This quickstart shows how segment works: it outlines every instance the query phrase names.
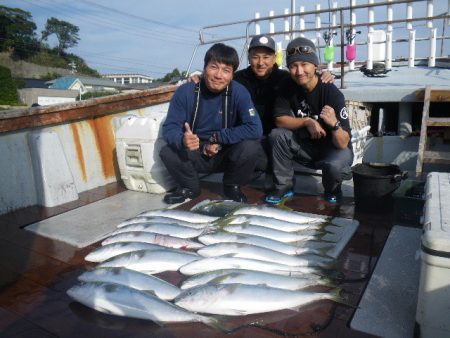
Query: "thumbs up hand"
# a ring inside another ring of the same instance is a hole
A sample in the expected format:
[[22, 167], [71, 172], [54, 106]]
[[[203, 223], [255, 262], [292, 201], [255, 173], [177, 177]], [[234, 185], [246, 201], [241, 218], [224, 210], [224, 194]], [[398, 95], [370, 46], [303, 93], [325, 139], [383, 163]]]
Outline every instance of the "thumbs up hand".
[[197, 135], [193, 133], [191, 129], [189, 124], [185, 121], [184, 128], [185, 126], [185, 131], [183, 137], [183, 143], [186, 148], [191, 151], [193, 151], [199, 149], [200, 143], [200, 141]]

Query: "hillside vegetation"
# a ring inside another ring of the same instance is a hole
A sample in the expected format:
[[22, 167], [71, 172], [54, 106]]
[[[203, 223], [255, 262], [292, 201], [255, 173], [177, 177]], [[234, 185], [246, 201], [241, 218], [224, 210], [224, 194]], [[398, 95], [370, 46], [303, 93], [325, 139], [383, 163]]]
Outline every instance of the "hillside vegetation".
[[70, 70], [66, 68], [60, 68], [40, 65], [33, 63], [21, 60], [15, 60], [12, 58], [10, 53], [4, 52], [0, 54], [0, 65], [9, 68], [14, 78], [25, 78], [48, 79], [53, 78], [56, 76], [62, 76], [66, 75], [71, 74]]
[[11, 71], [8, 68], [0, 66], [0, 105], [12, 105], [17, 104], [18, 100], [17, 92], [15, 83], [11, 75]]
[[[48, 19], [44, 29], [39, 36], [36, 32], [37, 27], [32, 18], [31, 13], [22, 10], [18, 8], [12, 8], [4, 6], [0, 6], [0, 52], [8, 55], [1, 58], [0, 64], [10, 68], [14, 77], [22, 76], [23, 77], [41, 78], [47, 74], [62, 75], [69, 73], [75, 70], [79, 74], [100, 77], [99, 73], [95, 70], [89, 67], [83, 59], [76, 55], [67, 52], [68, 49], [77, 45], [79, 40], [78, 32], [79, 28], [71, 23], [52, 17]], [[48, 68], [58, 68], [61, 70], [49, 70], [43, 74], [40, 68], [36, 67], [36, 72], [26, 73], [22, 72], [31, 68], [24, 66], [24, 62], [41, 66]], [[56, 46], [51, 47], [46, 43], [48, 38], [54, 35], [58, 42]]]

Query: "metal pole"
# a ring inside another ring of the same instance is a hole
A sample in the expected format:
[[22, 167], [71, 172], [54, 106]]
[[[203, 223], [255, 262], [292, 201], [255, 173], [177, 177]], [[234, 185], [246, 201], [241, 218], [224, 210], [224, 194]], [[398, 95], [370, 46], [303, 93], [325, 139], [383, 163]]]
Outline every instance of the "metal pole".
[[340, 12], [340, 16], [341, 36], [341, 89], [343, 89], [345, 88], [344, 77], [344, 20], [343, 11], [341, 8]]
[[291, 24], [290, 22], [291, 29], [290, 40], [293, 40], [294, 38], [294, 32], [293, 32], [295, 28], [295, 18], [293, 14], [295, 13], [295, 0], [291, 0]]
[[199, 49], [200, 44], [201, 43], [197, 44], [194, 50], [192, 55], [187, 69], [185, 78], [187, 79], [189, 76], [190, 70], [193, 63], [194, 58], [196, 54], [198, 47]]

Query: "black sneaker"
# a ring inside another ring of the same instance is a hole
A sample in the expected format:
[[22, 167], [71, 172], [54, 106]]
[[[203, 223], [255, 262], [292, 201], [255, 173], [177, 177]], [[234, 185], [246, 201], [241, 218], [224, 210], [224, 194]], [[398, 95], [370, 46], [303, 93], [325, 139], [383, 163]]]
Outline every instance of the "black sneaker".
[[243, 192], [241, 190], [239, 185], [224, 185], [223, 189], [225, 197], [234, 201], [242, 203], [246, 203], [247, 199]]
[[291, 189], [281, 189], [283, 190], [278, 189], [280, 190], [275, 190], [273, 191], [269, 194], [265, 196], [264, 200], [266, 203], [273, 204], [278, 204], [283, 202], [289, 199], [294, 195], [294, 191]]
[[200, 194], [200, 192], [195, 192], [190, 189], [186, 188], [178, 188], [173, 192], [169, 193], [165, 195], [163, 201], [168, 204], [172, 204], [181, 203], [185, 201], [187, 199], [192, 199], [198, 197]]

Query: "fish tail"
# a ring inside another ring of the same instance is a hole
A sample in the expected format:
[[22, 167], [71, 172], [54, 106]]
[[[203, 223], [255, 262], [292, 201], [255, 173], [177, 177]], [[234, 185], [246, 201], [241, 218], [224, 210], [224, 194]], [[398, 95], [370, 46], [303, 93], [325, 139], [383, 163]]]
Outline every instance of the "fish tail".
[[294, 211], [293, 209], [285, 205], [285, 203], [291, 199], [293, 198], [284, 198], [283, 200], [275, 205], [276, 207], [281, 209], [284, 210], [290, 211]]
[[312, 252], [320, 256], [334, 258], [328, 255], [328, 251], [334, 247], [335, 246], [329, 246], [318, 249], [313, 249], [314, 251]]
[[318, 231], [322, 234], [326, 234], [324, 235], [329, 234], [336, 234], [336, 233], [327, 229], [325, 228], [327, 227], [323, 227]]
[[357, 308], [357, 306], [355, 306], [349, 303], [341, 294], [342, 290], [342, 289], [338, 287], [333, 289], [329, 292], [330, 299], [340, 304], [353, 308]]
[[200, 321], [204, 323], [206, 325], [217, 330], [227, 333], [232, 331], [231, 329], [224, 326], [223, 324], [220, 316], [201, 316]]
[[332, 245], [316, 249], [315, 248], [311, 248], [305, 249], [300, 247], [303, 243], [300, 241], [296, 242], [291, 242], [291, 244], [299, 247], [298, 250], [295, 250], [294, 254], [298, 256], [301, 256], [307, 254], [314, 254], [320, 256], [332, 258], [335, 258], [328, 254], [328, 251], [335, 247]]
[[323, 232], [317, 236], [317, 240], [318, 240], [325, 243], [335, 243], [338, 241], [334, 240], [328, 240], [322, 239], [327, 235], [331, 233], [328, 232]]
[[216, 227], [221, 228], [221, 229], [226, 226], [230, 224], [236, 217], [237, 216], [229, 216], [220, 218], [217, 220], [213, 222], [213, 226]]
[[334, 280], [330, 278], [326, 277], [321, 277], [319, 280], [320, 285], [323, 285], [332, 288], [337, 288], [338, 283]]
[[330, 225], [329, 221], [325, 219], [321, 220], [318, 220], [310, 223], [308, 223], [314, 225], [323, 229], [324, 228]]
[[333, 269], [329, 269], [320, 267], [316, 267], [316, 272], [313, 273], [316, 275], [322, 277], [328, 278], [334, 280], [342, 280], [342, 274], [338, 271]]
[[316, 266], [330, 270], [336, 268], [337, 264], [337, 262], [333, 260], [331, 261], [320, 261], [316, 263]]
[[206, 226], [203, 230], [197, 237], [204, 235], [213, 233], [217, 231], [217, 227], [213, 225], [208, 225], [210, 226]]

